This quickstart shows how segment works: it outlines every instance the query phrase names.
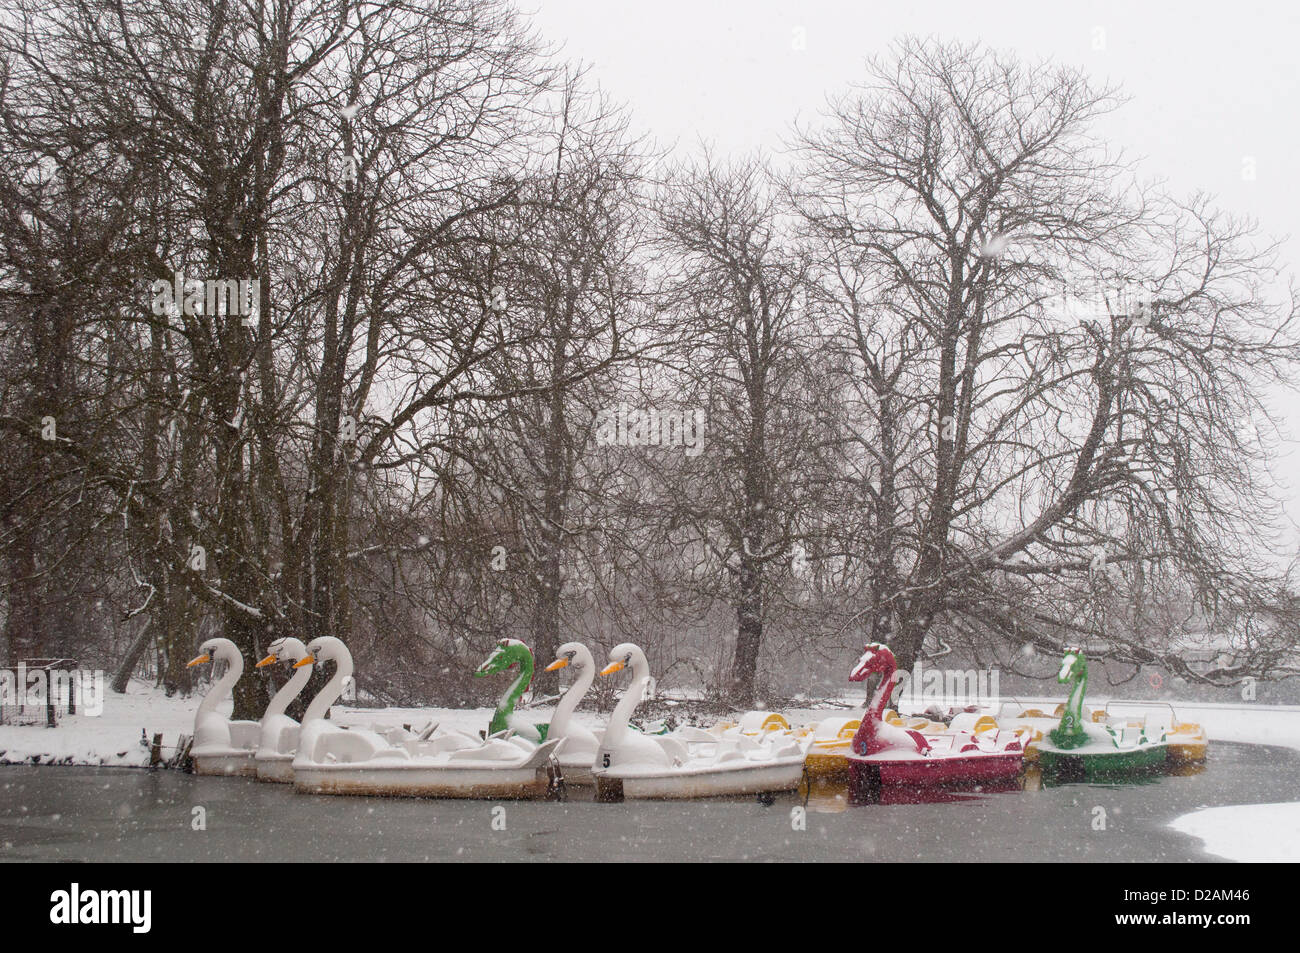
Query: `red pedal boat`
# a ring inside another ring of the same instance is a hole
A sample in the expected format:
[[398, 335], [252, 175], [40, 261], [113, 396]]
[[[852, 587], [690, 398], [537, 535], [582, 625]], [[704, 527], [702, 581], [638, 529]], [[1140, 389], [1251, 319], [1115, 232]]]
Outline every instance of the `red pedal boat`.
[[850, 798], [856, 801], [876, 799], [882, 786], [902, 785], [915, 787], [945, 784], [978, 784], [1011, 780], [1022, 770], [1024, 752], [1020, 737], [1009, 731], [975, 733], [962, 731], [928, 735], [884, 722], [883, 713], [894, 686], [897, 666], [891, 649], [879, 643], [866, 644], [864, 653], [850, 673], [850, 681], [861, 682], [877, 672], [882, 676], [852, 743], [848, 758], [850, 770]]

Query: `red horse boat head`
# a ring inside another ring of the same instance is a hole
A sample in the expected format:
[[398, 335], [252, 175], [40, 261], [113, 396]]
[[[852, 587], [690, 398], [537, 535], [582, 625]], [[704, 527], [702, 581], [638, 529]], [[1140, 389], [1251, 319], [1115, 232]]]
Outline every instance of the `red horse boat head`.
[[864, 646], [864, 653], [855, 665], [849, 676], [849, 681], [858, 682], [866, 680], [872, 673], [885, 672], [893, 673], [896, 669], [896, 660], [891, 650], [885, 645], [878, 643], [869, 643]]

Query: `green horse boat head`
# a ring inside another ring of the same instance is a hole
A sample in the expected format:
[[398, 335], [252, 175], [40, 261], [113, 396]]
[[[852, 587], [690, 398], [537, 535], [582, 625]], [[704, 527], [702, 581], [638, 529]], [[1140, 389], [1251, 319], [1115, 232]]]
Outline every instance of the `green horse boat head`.
[[[490, 654], [473, 673], [477, 678], [499, 673], [518, 665], [518, 673], [499, 700], [488, 729], [489, 736], [513, 727], [522, 735], [533, 740], [544, 740], [546, 726], [540, 725], [531, 726], [514, 721], [514, 708], [531, 683], [534, 671], [534, 657], [529, 647], [518, 639], [502, 638]], [[530, 738], [535, 732], [540, 737]]]
[[1087, 662], [1081, 646], [1068, 646], [1065, 651], [1057, 678], [1059, 683], [1072, 685], [1058, 726], [1049, 733], [1052, 743], [1063, 749], [1077, 748], [1087, 743], [1089, 738], [1083, 724], [1082, 706], [1088, 678]]

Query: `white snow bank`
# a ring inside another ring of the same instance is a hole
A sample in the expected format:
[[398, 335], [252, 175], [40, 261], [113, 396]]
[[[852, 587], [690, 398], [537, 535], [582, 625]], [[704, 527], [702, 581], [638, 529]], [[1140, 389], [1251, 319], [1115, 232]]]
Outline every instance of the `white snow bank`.
[[1300, 802], [1266, 804], [1226, 806], [1204, 809], [1178, 817], [1169, 826], [1181, 832], [1201, 839], [1207, 852], [1229, 860], [1241, 862], [1300, 862]]
[[[30, 763], [37, 758], [42, 763], [63, 763], [83, 765], [148, 766], [150, 757], [149, 745], [141, 744], [142, 730], [151, 741], [154, 733], [162, 733], [164, 746], [175, 746], [181, 734], [192, 734], [195, 714], [201, 696], [168, 696], [150, 682], [132, 679], [126, 695], [105, 691], [103, 711], [99, 716], [61, 715], [57, 727], [0, 725], [0, 763]], [[171, 757], [173, 750], [165, 747], [162, 753], [164, 758]], [[225, 713], [230, 712], [234, 702], [227, 701]]]
[[[0, 765], [27, 763], [147, 767], [150, 761], [150, 744], [155, 733], [162, 733], [162, 758], [171, 758], [182, 735], [193, 735], [195, 713], [203, 694], [169, 697], [151, 682], [133, 679], [126, 694], [105, 692], [103, 710], [99, 716], [61, 715], [57, 727], [0, 725]], [[362, 709], [336, 705], [331, 708], [331, 718], [339, 725], [378, 728], [408, 724], [417, 731], [432, 720], [445, 728], [456, 728], [475, 735], [489, 726], [494, 709], [400, 708]], [[599, 713], [577, 712], [574, 721], [592, 729], [603, 727], [608, 716]], [[535, 723], [549, 722], [553, 706], [519, 711], [518, 716]], [[229, 717], [234, 703], [228, 698], [218, 709]]]

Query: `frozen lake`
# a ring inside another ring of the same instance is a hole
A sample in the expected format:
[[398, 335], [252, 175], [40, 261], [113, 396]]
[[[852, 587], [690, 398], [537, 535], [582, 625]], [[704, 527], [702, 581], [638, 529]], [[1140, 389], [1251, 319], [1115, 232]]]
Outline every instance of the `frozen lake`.
[[[601, 804], [577, 788], [565, 802], [503, 802], [302, 796], [285, 786], [140, 769], [17, 766], [0, 768], [0, 860], [79, 861], [331, 862], [352, 860], [396, 862], [530, 860], [555, 861], [871, 861], [1177, 861], [1217, 859], [1201, 851], [1200, 840], [1168, 829], [1172, 818], [1205, 807], [1293, 800], [1300, 781], [1300, 752], [1282, 748], [1216, 742], [1207, 765], [1198, 774], [1159, 777], [1146, 784], [1083, 784], [983, 795], [947, 803], [849, 805], [831, 795], [814, 797], [807, 806], [805, 830], [794, 830], [791, 811], [804, 800], [790, 793], [765, 805], [754, 799]], [[207, 830], [193, 830], [196, 808], [202, 808]]]

